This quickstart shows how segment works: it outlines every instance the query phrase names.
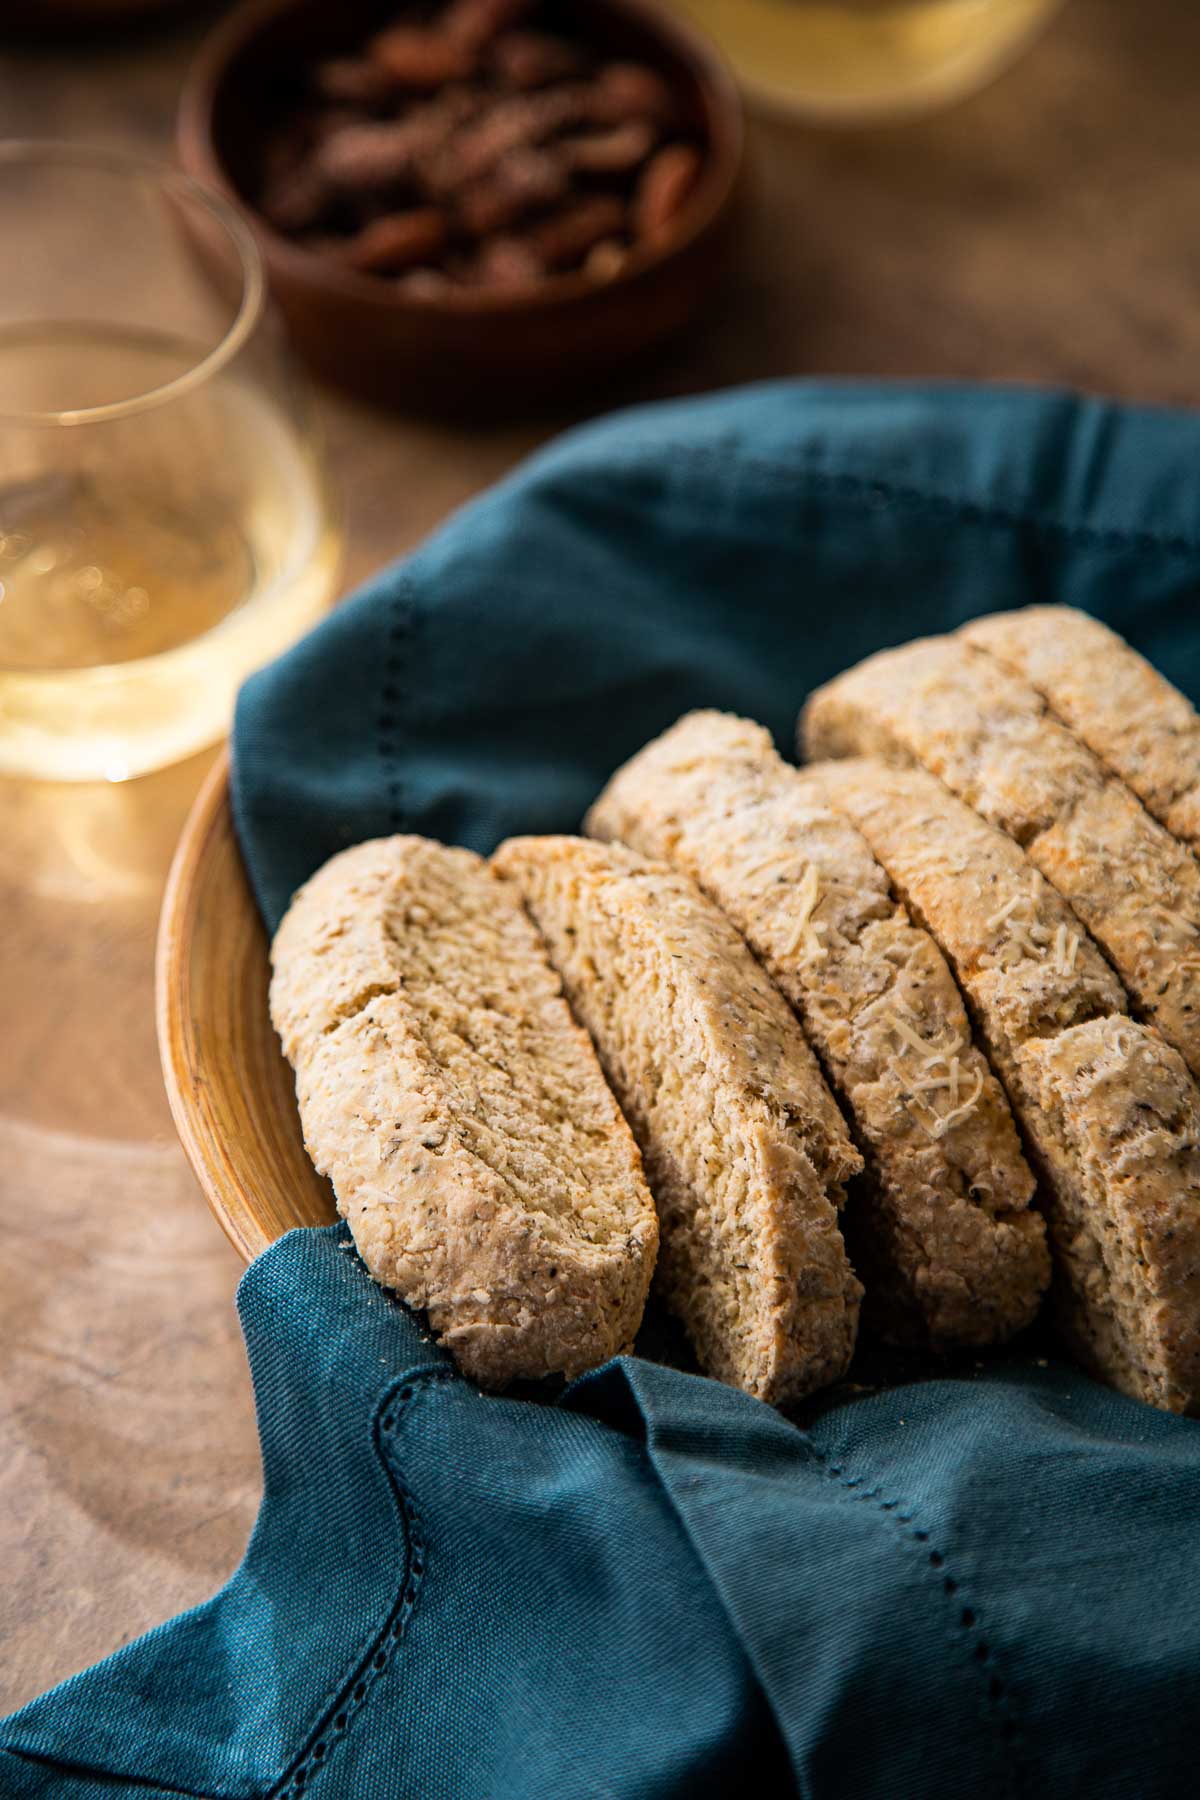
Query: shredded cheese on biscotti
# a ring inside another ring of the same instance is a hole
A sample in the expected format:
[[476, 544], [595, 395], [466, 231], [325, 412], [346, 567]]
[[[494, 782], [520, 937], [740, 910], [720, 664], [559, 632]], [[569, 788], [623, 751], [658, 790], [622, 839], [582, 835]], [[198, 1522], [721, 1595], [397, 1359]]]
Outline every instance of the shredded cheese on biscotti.
[[744, 863], [739, 860], [737, 870], [740, 879], [748, 883], [761, 884], [767, 875], [784, 875], [790, 872], [791, 860], [776, 847], [769, 855], [762, 857], [758, 861]]
[[1060, 924], [1056, 933], [1054, 948], [1054, 964], [1058, 973], [1065, 976], [1073, 973], [1080, 944], [1080, 935], [1064, 924]]
[[922, 1039], [914, 1026], [901, 1016], [896, 1009], [892, 1008], [885, 1013], [885, 1019], [890, 1029], [910, 1048], [915, 1050], [923, 1056], [927, 1056], [929, 1048], [926, 1040]]
[[953, 1127], [967, 1118], [973, 1111], [983, 1091], [984, 1077], [982, 1070], [976, 1069], [975, 1074], [975, 1086], [966, 1100], [939, 1119], [935, 1137], [941, 1138]]
[[820, 876], [816, 865], [810, 862], [796, 892], [797, 915], [794, 924], [793, 936], [786, 947], [784, 954], [789, 957], [798, 956], [805, 965], [825, 960], [829, 954], [828, 948], [821, 942], [821, 938], [829, 929], [827, 924], [815, 920], [813, 916], [821, 898]]
[[980, 966], [1009, 969], [1024, 961], [1050, 962], [1058, 974], [1067, 975], [1074, 971], [1080, 936], [1064, 924], [1058, 925], [1052, 939], [1049, 928], [1037, 921], [1033, 896], [1019, 894], [1014, 896], [985, 922], [985, 929], [989, 935], [1000, 933], [999, 940], [985, 949], [980, 958]]
[[[970, 1115], [983, 1092], [985, 1076], [979, 1067], [974, 1070], [974, 1088], [965, 1100], [960, 1099], [962, 1084], [961, 1054], [967, 1047], [965, 1041], [951, 1033], [945, 1042], [932, 1043], [921, 1037], [913, 1021], [894, 1005], [885, 1011], [884, 1018], [889, 1028], [900, 1041], [901, 1048], [890, 1064], [893, 1074], [903, 1086], [902, 1100], [915, 1120], [935, 1140], [942, 1138], [954, 1126]], [[920, 1072], [911, 1076], [903, 1065], [904, 1054], [912, 1051], [921, 1058]], [[944, 1114], [925, 1096], [942, 1093], [948, 1095], [949, 1107]], [[933, 1073], [940, 1065], [944, 1065], [945, 1074]]]
[[985, 930], [990, 933], [996, 930], [1005, 923], [1014, 911], [1026, 901], [1026, 897], [1018, 894], [1011, 899], [985, 922]]

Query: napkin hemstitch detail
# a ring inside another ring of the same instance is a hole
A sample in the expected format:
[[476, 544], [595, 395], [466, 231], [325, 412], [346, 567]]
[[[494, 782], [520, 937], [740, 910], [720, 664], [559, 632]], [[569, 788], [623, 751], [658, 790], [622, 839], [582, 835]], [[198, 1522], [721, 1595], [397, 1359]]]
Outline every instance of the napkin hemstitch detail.
[[405, 710], [405, 696], [402, 685], [406, 669], [411, 666], [411, 652], [418, 611], [414, 585], [406, 568], [399, 572], [391, 601], [381, 685], [376, 739], [381, 768], [390, 829], [395, 834], [403, 829], [403, 788], [396, 736]]
[[930, 1532], [921, 1526], [908, 1530], [918, 1516], [914, 1510], [898, 1511], [902, 1500], [881, 1498], [885, 1491], [882, 1483], [859, 1492], [865, 1477], [844, 1475], [843, 1467], [818, 1446], [809, 1433], [804, 1433], [806, 1442], [827, 1476], [859, 1501], [875, 1502], [878, 1510], [927, 1556], [929, 1567], [938, 1578], [943, 1595], [958, 1605], [957, 1627], [972, 1645], [970, 1656], [981, 1675], [987, 1677], [986, 1702], [988, 1715], [999, 1726], [1000, 1752], [1004, 1764], [1008, 1791], [1015, 1799], [1024, 1787], [1022, 1767], [1013, 1759], [1021, 1730], [1012, 1712], [1010, 1685], [996, 1673], [996, 1654], [981, 1632], [981, 1622], [975, 1607], [963, 1603], [961, 1584], [949, 1570], [947, 1556], [930, 1542]]
[[394, 1429], [406, 1407], [434, 1382], [447, 1383], [453, 1379], [450, 1369], [436, 1366], [414, 1369], [392, 1382], [377, 1402], [371, 1425], [371, 1443], [399, 1506], [405, 1541], [405, 1565], [400, 1587], [382, 1627], [376, 1632], [353, 1672], [327, 1703], [317, 1726], [310, 1733], [304, 1749], [269, 1791], [268, 1800], [297, 1800], [308, 1791], [310, 1780], [320, 1774], [379, 1684], [377, 1679], [387, 1672], [404, 1637], [422, 1587], [426, 1564], [426, 1542], [421, 1520], [409, 1490], [384, 1448], [384, 1437]]
[[[1181, 532], [1161, 533], [1142, 528], [1100, 527], [1044, 514], [1030, 508], [1010, 506], [916, 484], [812, 465], [819, 453], [811, 450], [803, 461], [794, 466], [751, 455], [736, 455], [736, 468], [769, 479], [773, 484], [810, 482], [842, 490], [850, 497], [861, 499], [867, 509], [895, 504], [922, 510], [941, 510], [952, 513], [968, 524], [1024, 528], [1065, 538], [1069, 542], [1113, 550], [1131, 548], [1141, 552], [1186, 556], [1200, 553], [1200, 537]], [[634, 471], [650, 460], [655, 465], [685, 463], [716, 468], [727, 476], [729, 467], [716, 448], [686, 444], [655, 445], [652, 458], [634, 457], [616, 467]]]

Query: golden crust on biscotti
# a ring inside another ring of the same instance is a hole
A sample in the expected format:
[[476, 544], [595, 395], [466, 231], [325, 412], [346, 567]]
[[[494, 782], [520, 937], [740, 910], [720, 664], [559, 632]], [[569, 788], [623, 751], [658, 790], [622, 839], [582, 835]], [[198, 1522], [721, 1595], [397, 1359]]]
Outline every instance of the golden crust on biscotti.
[[640, 1321], [657, 1248], [657, 1221], [635, 1144], [517, 893], [475, 855], [415, 837], [397, 837], [361, 845], [334, 858], [298, 893], [272, 944], [271, 1015], [294, 1068], [306, 1144], [317, 1168], [329, 1177], [367, 1267], [378, 1280], [427, 1313], [433, 1330], [467, 1374], [489, 1388], [552, 1373], [576, 1374], [629, 1346]]
[[573, 838], [525, 838], [501, 846], [494, 863], [520, 889], [549, 946], [575, 1014], [591, 1032], [603, 1065], [640, 1144], [660, 1215], [661, 1247], [656, 1283], [688, 1331], [705, 1370], [764, 1399], [785, 1403], [835, 1379], [845, 1370], [853, 1348], [861, 1290], [846, 1257], [837, 1218], [846, 1180], [863, 1166], [797, 1021], [727, 920], [683, 873], [622, 848]]
[[1113, 630], [1088, 614], [1063, 606], [1035, 606], [971, 621], [958, 635], [1012, 668], [1038, 690], [1058, 716], [1114, 773], [1121, 777], [1168, 830], [1194, 849], [1200, 849], [1200, 716], [1189, 700]]
[[1050, 1274], [1043, 1220], [1028, 1208], [1034, 1187], [1002, 1088], [974, 1044], [957, 987], [932, 937], [909, 920], [860, 832], [807, 788], [803, 773], [785, 765], [763, 727], [726, 714], [699, 711], [686, 717], [640, 752], [614, 776], [588, 815], [587, 832], [681, 867], [724, 910], [799, 1015], [833, 1085], [847, 1106], [871, 1178], [853, 1195], [843, 1223], [856, 1267], [866, 1286], [865, 1315], [892, 1340], [946, 1346], [991, 1344], [1011, 1335], [1033, 1319]]
[[808, 755], [881, 754], [886, 762], [922, 764], [988, 820], [1012, 836], [1071, 905], [1123, 979], [1139, 1010], [1179, 1050], [1193, 1072], [1200, 1072], [1200, 863], [1144, 810], [1136, 796], [1057, 720], [1031, 686], [991, 656], [954, 637], [924, 640], [871, 658], [813, 695], [803, 713], [802, 732]]
[[815, 789], [851, 818], [867, 839], [914, 915], [930, 929], [948, 955], [1040, 1169], [1057, 1269], [1058, 1308], [1067, 1332], [1091, 1366], [1119, 1389], [1172, 1411], [1195, 1411], [1200, 1403], [1200, 1358], [1196, 1349], [1200, 1299], [1200, 1097], [1181, 1057], [1150, 1030], [1126, 1018], [1124, 991], [1076, 918], [1012, 839], [984, 821], [927, 772], [850, 759], [807, 770]]

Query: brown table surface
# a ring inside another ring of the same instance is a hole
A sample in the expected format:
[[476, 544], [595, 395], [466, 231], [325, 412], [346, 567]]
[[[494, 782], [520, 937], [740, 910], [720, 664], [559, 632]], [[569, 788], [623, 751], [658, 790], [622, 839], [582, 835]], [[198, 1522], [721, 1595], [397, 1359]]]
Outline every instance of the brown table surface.
[[[159, 1076], [152, 1012], [152, 952], [159, 895], [180, 822], [210, 758], [126, 786], [51, 789], [0, 781], [0, 1569], [0, 1713], [212, 1591], [236, 1564], [254, 1519], [260, 1478], [249, 1385], [232, 1300], [240, 1267], [207, 1212], [175, 1140]], [[1078, 0], [1023, 62], [976, 99], [927, 121], [851, 134], [820, 134], [774, 119], [753, 131], [756, 184], [741, 260], [701, 325], [629, 399], [763, 376], [815, 372], [1003, 378], [1070, 383], [1138, 399], [1189, 402], [1196, 394], [1200, 237], [1196, 224], [1200, 9], [1183, 0]], [[406, 547], [559, 423], [477, 433], [414, 423], [321, 395], [321, 408], [349, 525], [348, 586]], [[199, 26], [181, 32], [87, 46], [0, 50], [0, 117], [4, 133], [115, 140], [168, 149], [177, 93]]]

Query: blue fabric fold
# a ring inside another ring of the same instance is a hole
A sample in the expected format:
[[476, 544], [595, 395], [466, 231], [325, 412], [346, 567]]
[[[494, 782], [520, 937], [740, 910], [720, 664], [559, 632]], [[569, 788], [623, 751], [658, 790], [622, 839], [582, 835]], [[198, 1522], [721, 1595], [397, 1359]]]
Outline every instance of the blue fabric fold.
[[[142, 1639], [0, 1724], [0, 1797], [148, 1795], [449, 1800], [799, 1793], [814, 1800], [941, 1800], [1087, 1793], [1089, 1800], [1154, 1800], [1194, 1788], [1193, 1703], [1200, 1689], [1200, 1427], [1107, 1393], [1036, 1345], [878, 1390], [868, 1372], [790, 1417], [647, 1355], [621, 1359], [559, 1394], [482, 1397], [460, 1378], [403, 1307], [372, 1285], [339, 1228], [288, 1236], [249, 1270], [238, 1295], [257, 1396], [266, 1481], [263, 1510], [243, 1566], [216, 1599]], [[692, 705], [724, 705], [763, 719], [785, 748], [807, 689], [871, 649], [1033, 599], [1081, 605], [1111, 621], [1194, 697], [1200, 693], [1200, 419], [1031, 391], [781, 384], [617, 416], [562, 439], [457, 517], [406, 563], [385, 572], [242, 693], [235, 734], [234, 805], [246, 863], [270, 926], [310, 871], [344, 844], [392, 830], [419, 830], [486, 851], [510, 831], [572, 829], [614, 765]]]
[[787, 1763], [768, 1705], [704, 1569], [635, 1433], [567, 1408], [480, 1396], [423, 1335], [412, 1315], [370, 1281], [342, 1227], [290, 1234], [251, 1266], [237, 1296], [255, 1387], [266, 1482], [261, 1514], [243, 1564], [220, 1595], [26, 1707], [0, 1731], [0, 1795], [92, 1800], [115, 1793], [282, 1800], [303, 1794], [462, 1800], [589, 1795], [715, 1797], [732, 1791], [745, 1754], [754, 1754], [774, 1792], [790, 1791]]

